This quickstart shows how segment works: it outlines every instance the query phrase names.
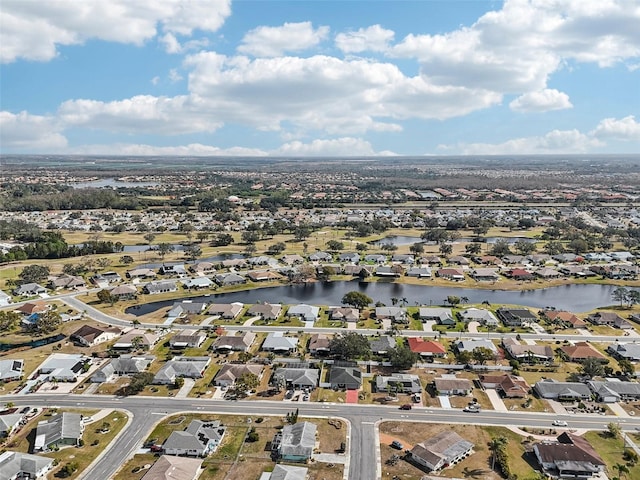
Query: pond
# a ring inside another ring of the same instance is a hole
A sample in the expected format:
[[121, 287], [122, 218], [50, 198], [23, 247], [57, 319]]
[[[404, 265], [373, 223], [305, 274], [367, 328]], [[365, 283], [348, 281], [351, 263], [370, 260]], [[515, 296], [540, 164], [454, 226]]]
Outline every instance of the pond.
[[[480, 303], [486, 300], [492, 304], [514, 304], [537, 308], [553, 307], [578, 313], [592, 310], [596, 308], [614, 304], [611, 293], [617, 286], [605, 285], [566, 285], [534, 290], [518, 291], [495, 290], [411, 285], [380, 281], [369, 282], [351, 281], [323, 282], [290, 285], [192, 297], [210, 303], [227, 303], [238, 302], [249, 304], [260, 302], [291, 304], [306, 303], [318, 305], [340, 305], [344, 294], [351, 291], [360, 291], [372, 298], [374, 302], [381, 302], [388, 306], [392, 305], [391, 298], [406, 299], [407, 305], [442, 305], [448, 296], [467, 297], [469, 303]], [[125, 313], [140, 316], [173, 305], [176, 300], [166, 300], [129, 307]]]
[[[539, 240], [526, 237], [517, 236], [515, 237], [503, 237], [496, 236], [492, 237], [480, 237], [480, 239], [473, 237], [461, 237], [454, 241], [454, 243], [467, 243], [477, 241], [484, 243], [493, 244], [500, 240], [502, 240], [509, 244], [514, 244], [519, 241], [525, 241], [531, 243], [537, 242]], [[382, 239], [376, 241], [370, 242], [373, 245], [379, 247], [386, 244], [391, 244], [399, 247], [400, 246], [412, 245], [415, 243], [423, 243], [433, 245], [437, 242], [430, 241], [428, 242], [423, 242], [420, 237], [399, 235], [397, 236], [388, 236]]]
[[0, 343], [0, 351], [6, 351], [11, 350], [17, 348], [29, 347], [34, 348], [53, 343], [59, 342], [67, 337], [63, 334], [59, 334], [57, 335], [40, 339], [29, 342], [26, 342], [15, 344]]

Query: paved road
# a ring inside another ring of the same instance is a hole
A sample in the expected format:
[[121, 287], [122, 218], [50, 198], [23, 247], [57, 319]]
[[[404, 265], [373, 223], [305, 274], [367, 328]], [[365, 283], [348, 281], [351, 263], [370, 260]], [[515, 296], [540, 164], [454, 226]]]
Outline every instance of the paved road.
[[[417, 408], [408, 412], [389, 406], [306, 403], [298, 406], [301, 416], [334, 417], [342, 418], [350, 423], [348, 480], [368, 480], [379, 478], [379, 460], [376, 455], [377, 437], [375, 423], [382, 420], [483, 425], [539, 427], [550, 428], [554, 419], [566, 420], [572, 429], [606, 429], [607, 422], [618, 422], [623, 430], [632, 431], [640, 427], [640, 419], [593, 415], [560, 415], [552, 413], [483, 411], [479, 413], [462, 413], [459, 409]], [[131, 422], [119, 439], [108, 447], [104, 453], [83, 475], [84, 479], [111, 478], [124, 461], [134, 454], [151, 432], [153, 426], [166, 415], [188, 411], [206, 413], [285, 416], [291, 409], [291, 404], [273, 401], [216, 401], [212, 399], [143, 397], [120, 397], [89, 395], [51, 395], [34, 394], [26, 396], [2, 396], [4, 402], [12, 401], [18, 406], [48, 406], [52, 404], [67, 408], [117, 408], [129, 411], [132, 416]]]

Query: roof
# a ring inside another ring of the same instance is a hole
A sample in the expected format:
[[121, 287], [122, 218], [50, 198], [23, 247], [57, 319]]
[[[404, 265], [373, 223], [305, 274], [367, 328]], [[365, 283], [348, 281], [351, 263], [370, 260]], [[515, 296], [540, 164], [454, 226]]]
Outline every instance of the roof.
[[274, 468], [271, 474], [268, 478], [270, 480], [306, 480], [308, 471], [306, 467], [293, 466], [287, 465], [277, 464]]
[[470, 390], [474, 387], [470, 380], [461, 378], [437, 378], [434, 380], [437, 391], [463, 390]]
[[210, 441], [220, 442], [225, 432], [225, 428], [221, 426], [220, 421], [210, 421], [192, 420], [188, 427], [183, 431], [173, 431], [163, 445], [163, 450], [186, 450], [205, 451]]
[[19, 473], [28, 474], [34, 478], [39, 472], [52, 466], [54, 459], [20, 452], [7, 451], [0, 454], [0, 478], [6, 479], [16, 478]]
[[194, 458], [162, 455], [144, 475], [141, 480], [192, 480], [197, 477], [202, 464], [202, 460]]
[[476, 321], [488, 323], [497, 323], [497, 319], [494, 314], [490, 311], [485, 309], [471, 308], [467, 309], [459, 312], [460, 317], [464, 320], [471, 321]]
[[606, 357], [587, 342], [576, 342], [575, 345], [569, 345], [561, 347], [561, 350], [571, 359], [581, 359], [590, 358], [605, 359]]
[[358, 367], [336, 366], [332, 364], [330, 371], [330, 383], [334, 385], [351, 384], [355, 383], [360, 385], [362, 380], [362, 373]]
[[240, 349], [244, 349], [251, 345], [255, 339], [256, 335], [254, 332], [246, 332], [241, 335], [223, 335], [218, 337], [212, 345], [212, 349], [233, 349], [231, 350]]
[[408, 341], [408, 345], [411, 351], [417, 353], [446, 354], [446, 350], [444, 346], [439, 343], [440, 342], [430, 340], [426, 341], [420, 337], [410, 337], [406, 340]]
[[570, 433], [565, 432], [557, 437], [558, 442], [548, 443], [539, 443], [533, 446], [539, 460], [545, 464], [555, 464], [556, 468], [567, 470], [585, 470], [595, 472], [599, 471], [598, 467], [606, 465], [603, 460], [586, 440]]
[[607, 390], [619, 396], [635, 396], [640, 397], [640, 384], [635, 382], [619, 381], [590, 381], [586, 382], [594, 393], [602, 391], [605, 395]]
[[264, 366], [256, 364], [224, 364], [215, 376], [214, 380], [217, 382], [221, 381], [225, 381], [232, 383], [244, 374], [253, 374], [259, 377], [262, 373], [264, 369]]
[[444, 431], [429, 439], [416, 445], [411, 451], [411, 455], [424, 459], [429, 464], [434, 466], [438, 464], [441, 460], [448, 461], [453, 459], [473, 448], [473, 443], [469, 442], [453, 431]]
[[69, 336], [72, 338], [84, 339], [88, 343], [92, 343], [100, 336], [105, 333], [111, 333], [117, 335], [121, 333], [121, 329], [114, 327], [108, 327], [102, 328], [89, 325], [84, 325]]
[[582, 397], [587, 398], [591, 396], [591, 392], [589, 388], [586, 384], [577, 382], [562, 382], [551, 379], [536, 382], [535, 387], [540, 394], [544, 396], [548, 395]]
[[315, 446], [317, 426], [310, 422], [300, 422], [292, 425], [285, 425], [282, 430], [282, 437], [279, 452], [281, 456], [305, 456], [310, 457]]
[[495, 345], [490, 340], [484, 339], [469, 339], [465, 340], [461, 340], [457, 345], [458, 351], [467, 351], [472, 352], [476, 348], [484, 347], [496, 353], [497, 353], [497, 349]]
[[49, 445], [53, 444], [63, 439], [71, 439], [76, 440], [80, 438], [82, 434], [82, 415], [75, 413], [63, 412], [53, 416], [49, 420], [41, 421], [37, 425], [35, 442], [33, 447], [37, 450], [46, 449]]
[[183, 357], [179, 356], [166, 363], [156, 374], [154, 378], [154, 382], [170, 382], [174, 381], [175, 377], [184, 377], [197, 378], [201, 376], [201, 373], [209, 364], [212, 358], [208, 357]]
[[0, 360], [0, 380], [10, 379], [22, 376], [24, 360], [20, 359], [10, 359], [8, 360]]
[[375, 353], [382, 352], [386, 352], [393, 348], [397, 346], [395, 339], [390, 336], [384, 335], [370, 339], [371, 351]]
[[296, 349], [298, 344], [299, 338], [297, 337], [286, 337], [283, 332], [272, 332], [267, 335], [262, 345], [262, 350], [291, 350]]
[[296, 385], [312, 385], [317, 386], [320, 378], [320, 369], [304, 368], [281, 367], [276, 369], [273, 376], [275, 378], [284, 378], [286, 382]]

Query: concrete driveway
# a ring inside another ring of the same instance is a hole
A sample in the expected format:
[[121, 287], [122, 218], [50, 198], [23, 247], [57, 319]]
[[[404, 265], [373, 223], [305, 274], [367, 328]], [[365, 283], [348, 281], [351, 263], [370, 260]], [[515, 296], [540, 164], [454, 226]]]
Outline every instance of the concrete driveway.
[[495, 389], [486, 389], [485, 392], [491, 403], [495, 411], [507, 412], [508, 410], [502, 399], [498, 393]]

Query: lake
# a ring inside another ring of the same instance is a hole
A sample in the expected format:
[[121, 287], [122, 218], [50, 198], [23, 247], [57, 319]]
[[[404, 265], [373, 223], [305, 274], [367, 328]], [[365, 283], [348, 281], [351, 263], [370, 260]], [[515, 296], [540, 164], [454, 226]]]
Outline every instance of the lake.
[[[391, 282], [364, 282], [354, 281], [320, 282], [305, 284], [287, 285], [243, 291], [190, 297], [194, 300], [204, 300], [210, 303], [224, 303], [241, 302], [247, 304], [261, 302], [291, 304], [306, 303], [318, 305], [340, 305], [343, 295], [350, 291], [360, 291], [372, 298], [374, 302], [380, 301], [389, 307], [392, 303], [391, 298], [406, 299], [409, 306], [420, 305], [442, 305], [448, 296], [468, 297], [469, 303], [480, 303], [486, 300], [492, 304], [514, 304], [537, 308], [553, 307], [578, 313], [592, 310], [596, 308], [614, 304], [611, 293], [617, 286], [605, 285], [566, 285], [534, 290], [520, 291], [493, 290], [399, 284]], [[143, 315], [171, 305], [183, 298], [149, 303], [127, 308], [126, 313], [137, 315]]]
[[[437, 242], [423, 242], [420, 237], [399, 235], [397, 236], [388, 236], [382, 239], [371, 242], [371, 244], [379, 247], [385, 244], [391, 244], [399, 247], [400, 246], [412, 245], [415, 243], [424, 243], [429, 245], [433, 245]], [[538, 239], [534, 239], [526, 237], [482, 237], [478, 239], [474, 237], [462, 237], [455, 240], [453, 243], [467, 243], [477, 241], [484, 243], [493, 244], [500, 240], [502, 240], [509, 244], [514, 244], [519, 241], [523, 241], [531, 243], [536, 243]]]

